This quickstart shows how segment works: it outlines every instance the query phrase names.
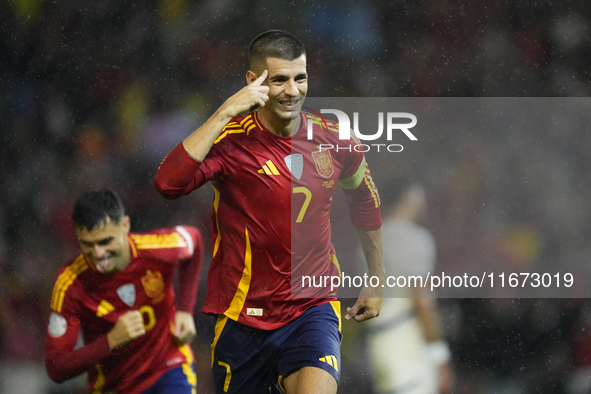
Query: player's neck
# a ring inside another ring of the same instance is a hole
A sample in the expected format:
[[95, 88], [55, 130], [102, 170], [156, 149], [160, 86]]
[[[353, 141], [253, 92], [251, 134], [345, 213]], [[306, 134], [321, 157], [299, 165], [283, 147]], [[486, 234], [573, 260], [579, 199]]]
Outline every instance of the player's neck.
[[301, 116], [297, 116], [296, 119], [286, 121], [282, 119], [277, 119], [277, 118], [266, 113], [266, 112], [262, 110], [258, 112], [258, 119], [260, 120], [264, 127], [268, 129], [272, 133], [278, 136], [283, 137], [289, 137], [295, 134], [300, 129], [301, 123]]
[[124, 249], [122, 253], [120, 267], [119, 265], [118, 269], [119, 272], [125, 270], [129, 265], [131, 261], [131, 246], [127, 240], [128, 246], [128, 247]]

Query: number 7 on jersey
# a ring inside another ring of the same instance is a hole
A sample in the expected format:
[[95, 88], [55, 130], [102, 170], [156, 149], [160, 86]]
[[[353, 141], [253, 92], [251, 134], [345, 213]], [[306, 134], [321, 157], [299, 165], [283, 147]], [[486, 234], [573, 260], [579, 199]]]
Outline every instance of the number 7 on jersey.
[[304, 187], [297, 187], [293, 188], [293, 194], [299, 193], [303, 193], [305, 196], [305, 200], [301, 208], [296, 220], [296, 223], [301, 223], [312, 198], [312, 194], [310, 190], [308, 188]]

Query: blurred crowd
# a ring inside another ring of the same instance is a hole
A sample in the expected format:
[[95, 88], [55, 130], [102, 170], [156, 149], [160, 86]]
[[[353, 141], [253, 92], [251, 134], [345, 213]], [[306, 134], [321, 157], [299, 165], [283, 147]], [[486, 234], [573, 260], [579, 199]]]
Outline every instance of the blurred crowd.
[[[178, 201], [164, 201], [151, 185], [160, 161], [170, 150], [205, 120], [223, 101], [245, 84], [248, 42], [258, 33], [275, 28], [291, 31], [306, 43], [309, 67], [309, 96], [328, 97], [586, 97], [591, 94], [590, 8], [585, 1], [379, 1], [210, 1], [170, 0], [127, 1], [11, 0], [0, 3], [0, 191], [0, 391], [10, 392], [2, 376], [20, 366], [38, 366], [39, 384], [46, 385], [42, 366], [45, 328], [56, 269], [79, 250], [71, 223], [72, 202], [87, 188], [105, 186], [118, 190], [131, 216], [133, 232], [185, 222], [199, 227], [208, 239], [212, 193], [206, 188]], [[420, 176], [429, 194], [430, 215], [426, 223], [437, 239], [441, 265], [448, 266], [486, 255], [490, 263], [500, 267], [572, 264], [584, 268], [591, 234], [589, 131], [579, 127], [576, 133], [558, 124], [555, 135], [537, 135], [535, 128], [497, 134], [452, 133], [407, 155], [400, 154], [391, 168], [375, 172]], [[457, 393], [584, 393], [591, 388], [591, 322], [586, 299], [473, 299], [442, 299], [444, 331], [452, 347]], [[367, 393], [369, 377], [363, 366], [363, 337], [358, 326], [345, 326], [343, 380], [340, 393]], [[212, 320], [196, 312], [199, 336], [195, 343], [201, 394], [211, 392], [208, 353]], [[59, 386], [47, 385], [46, 392], [70, 392]]]

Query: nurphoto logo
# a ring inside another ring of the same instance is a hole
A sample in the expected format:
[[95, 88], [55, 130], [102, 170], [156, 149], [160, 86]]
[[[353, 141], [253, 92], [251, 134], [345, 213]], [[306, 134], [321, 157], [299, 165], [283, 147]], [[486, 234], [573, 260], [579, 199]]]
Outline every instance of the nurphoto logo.
[[[348, 115], [343, 111], [336, 109], [321, 109], [320, 114], [315, 111], [306, 108], [317, 115], [320, 119], [308, 119], [307, 128], [307, 140], [313, 140], [313, 125], [315, 120], [322, 128], [322, 122], [328, 130], [327, 122], [321, 114], [327, 113], [337, 115], [338, 123], [339, 140], [351, 140], [351, 129], [358, 140], [365, 141], [374, 141], [380, 138], [384, 133], [384, 112], [378, 112], [378, 129], [376, 133], [372, 134], [362, 134], [359, 127], [359, 112], [353, 112], [353, 128], [351, 128], [351, 123]], [[417, 119], [414, 114], [405, 112], [386, 112], [386, 137], [387, 141], [392, 141], [395, 131], [401, 131], [409, 139], [413, 141], [417, 141], [416, 137], [409, 129], [413, 128], [417, 123]], [[389, 152], [402, 152], [403, 146], [399, 144], [376, 144], [378, 143], [366, 144], [361, 143], [353, 146], [354, 150], [360, 152], [366, 152], [370, 150], [374, 147], [379, 151], [382, 146]], [[319, 144], [319, 151], [332, 149], [341, 150], [350, 150], [351, 146], [343, 146], [328, 144]], [[411, 122], [400, 123], [400, 119], [405, 119]]]

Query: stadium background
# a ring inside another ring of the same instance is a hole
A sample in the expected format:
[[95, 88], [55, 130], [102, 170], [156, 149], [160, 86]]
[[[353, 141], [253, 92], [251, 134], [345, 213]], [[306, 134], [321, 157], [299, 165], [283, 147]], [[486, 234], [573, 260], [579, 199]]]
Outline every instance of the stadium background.
[[[311, 95], [356, 97], [503, 96], [590, 96], [590, 8], [585, 1], [498, 1], [328, 1], [320, 2], [151, 0], [146, 2], [9, 0], [0, 3], [0, 219], [0, 393], [72, 393], [79, 384], [49, 385], [43, 369], [43, 342], [51, 290], [57, 267], [78, 251], [69, 217], [74, 199], [87, 187], [106, 186], [116, 189], [125, 201], [135, 231], [181, 223], [196, 224], [208, 238], [212, 192], [207, 188], [179, 201], [166, 202], [153, 190], [152, 181], [161, 158], [243, 84], [247, 62], [245, 50], [251, 38], [262, 31], [276, 27], [294, 32], [307, 44]], [[548, 137], [540, 143], [545, 159], [540, 172], [557, 179], [554, 191], [537, 185], [528, 172], [517, 170], [529, 160], [527, 155], [512, 158], [515, 171], [507, 174], [511, 182], [488, 182], [488, 170], [477, 149], [412, 159], [423, 163], [431, 213], [428, 224], [438, 238], [456, 241], [440, 245], [440, 259], [461, 259], [466, 244], [475, 253], [490, 254], [502, 266], [544, 260], [559, 262], [565, 255], [585, 266], [591, 227], [589, 197], [589, 133], [557, 140]], [[444, 330], [452, 348], [457, 393], [576, 393], [590, 392], [591, 322], [586, 299], [441, 300]], [[360, 325], [344, 324], [342, 394], [370, 392]], [[476, 205], [485, 200], [492, 189], [513, 208], [490, 213], [504, 216], [507, 228], [494, 234], [485, 232], [475, 241], [464, 230], [467, 223], [478, 222]], [[208, 358], [212, 319], [196, 313], [199, 334], [195, 342], [200, 393], [212, 393]], [[393, 175], [412, 174], [411, 158], [400, 155], [390, 171]], [[428, 175], [444, 163], [453, 181], [443, 183]], [[543, 207], [564, 206], [568, 215], [554, 215]], [[567, 162], [573, 171], [555, 172], [555, 164]], [[203, 303], [205, 286], [201, 285], [198, 307]]]

